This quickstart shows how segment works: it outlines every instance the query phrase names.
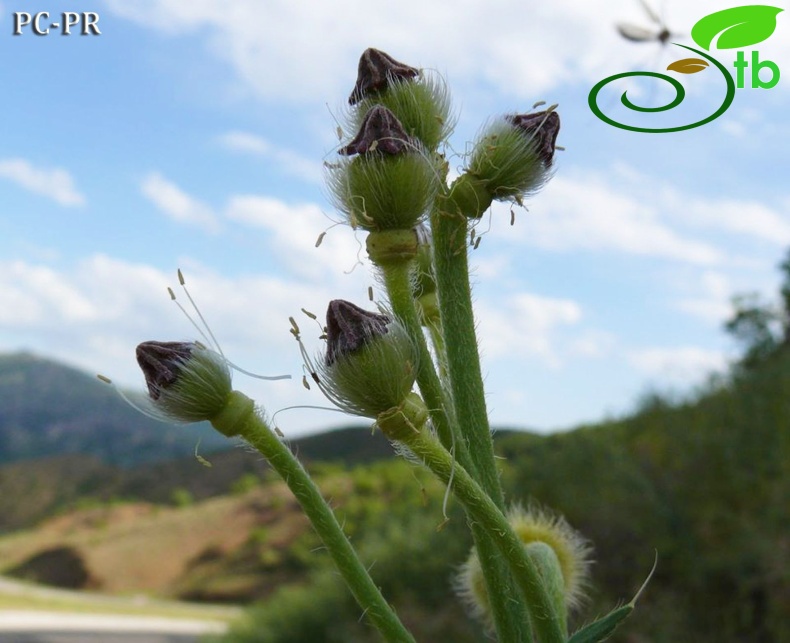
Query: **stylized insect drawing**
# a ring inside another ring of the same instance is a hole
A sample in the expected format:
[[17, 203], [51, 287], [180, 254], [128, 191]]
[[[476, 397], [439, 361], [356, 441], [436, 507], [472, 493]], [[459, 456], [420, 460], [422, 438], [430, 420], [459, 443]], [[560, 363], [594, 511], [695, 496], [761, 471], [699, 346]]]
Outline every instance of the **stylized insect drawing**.
[[648, 17], [657, 27], [650, 28], [621, 22], [615, 25], [617, 30], [621, 36], [630, 41], [637, 42], [659, 42], [662, 46], [666, 44], [671, 37], [680, 35], [670, 31], [666, 25], [664, 19], [644, 0], [638, 0]]

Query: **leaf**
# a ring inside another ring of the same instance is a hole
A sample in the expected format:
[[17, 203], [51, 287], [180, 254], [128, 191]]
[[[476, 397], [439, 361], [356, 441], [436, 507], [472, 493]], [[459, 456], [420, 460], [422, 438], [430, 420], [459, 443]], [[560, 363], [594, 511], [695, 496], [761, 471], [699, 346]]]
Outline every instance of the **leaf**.
[[630, 603], [612, 611], [605, 616], [586, 626], [575, 633], [568, 641], [568, 643], [598, 643], [607, 639], [619, 625], [623, 621], [630, 615], [634, 608]]
[[731, 8], [716, 12], [702, 18], [694, 25], [691, 31], [692, 39], [702, 48], [709, 51], [715, 37], [719, 36], [715, 46], [719, 49], [731, 49], [752, 46], [769, 38], [773, 33], [776, 27], [776, 16], [784, 9], [766, 5], [751, 5]]
[[702, 71], [709, 66], [708, 62], [699, 58], [687, 58], [672, 62], [667, 68], [667, 70], [685, 74], [690, 74]]
[[639, 598], [654, 574], [658, 561], [656, 553], [656, 558], [653, 566], [647, 578], [631, 601], [627, 604], [613, 610], [603, 617], [591, 623], [574, 633], [568, 641], [568, 643], [599, 643], [606, 640], [616, 629], [633, 611]]

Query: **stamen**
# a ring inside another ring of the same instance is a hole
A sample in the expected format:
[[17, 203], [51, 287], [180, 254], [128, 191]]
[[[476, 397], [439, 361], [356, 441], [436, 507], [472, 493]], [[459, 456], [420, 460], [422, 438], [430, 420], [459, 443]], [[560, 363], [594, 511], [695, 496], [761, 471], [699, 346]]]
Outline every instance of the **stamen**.
[[274, 376], [266, 376], [254, 373], [242, 368], [228, 359], [223, 352], [219, 343], [211, 329], [188, 290], [186, 286], [184, 277], [180, 267], [177, 271], [179, 283], [184, 291], [192, 307], [203, 326], [202, 328], [190, 315], [176, 298], [175, 294], [169, 286], [167, 289], [171, 298], [190, 322], [211, 348], [219, 354], [228, 366], [241, 373], [253, 378], [270, 381], [274, 381], [292, 379], [290, 374]]
[[177, 271], [179, 282], [188, 298], [192, 306], [209, 335], [218, 353], [224, 358], [225, 356], [218, 342], [206, 321], [190, 294], [186, 286], [184, 278], [180, 267]]

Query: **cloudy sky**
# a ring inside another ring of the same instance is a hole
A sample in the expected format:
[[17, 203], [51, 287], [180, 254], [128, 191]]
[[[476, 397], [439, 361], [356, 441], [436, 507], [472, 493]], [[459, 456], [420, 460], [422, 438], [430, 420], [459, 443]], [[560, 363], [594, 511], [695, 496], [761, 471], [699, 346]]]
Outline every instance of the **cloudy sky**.
[[[508, 205], [497, 206], [478, 225], [483, 239], [472, 259], [488, 397], [494, 423], [553, 430], [626, 412], [647, 389], [689, 391], [737, 354], [722, 328], [733, 294], [752, 290], [771, 297], [779, 286], [776, 266], [790, 245], [790, 120], [790, 23], [783, 12], [773, 37], [754, 48], [786, 73], [774, 89], [739, 89], [730, 110], [707, 126], [672, 134], [641, 134], [618, 129], [596, 119], [586, 103], [590, 88], [607, 75], [638, 69], [658, 71], [689, 52], [671, 45], [627, 42], [613, 29], [616, 21], [652, 26], [638, 0], [590, 1], [466, 0], [459, 2], [348, 0], [326, 3], [297, 0], [94, 0], [79, 3], [80, 10], [98, 13], [100, 36], [33, 35], [28, 27], [13, 37], [14, 11], [47, 11], [55, 23], [76, 4], [54, 0], [1, 0], [0, 5], [0, 86], [3, 90], [0, 148], [0, 352], [27, 350], [112, 377], [123, 385], [141, 387], [133, 350], [140, 340], [194, 339], [194, 330], [166, 295], [179, 267], [230, 360], [261, 374], [294, 374], [292, 382], [261, 383], [238, 375], [236, 385], [257, 397], [270, 413], [287, 406], [326, 404], [318, 392], [302, 389], [299, 349], [288, 332], [290, 314], [302, 319], [308, 346], [318, 350], [317, 334], [299, 309], [323, 313], [329, 299], [343, 297], [364, 305], [373, 279], [363, 254], [364, 235], [338, 224], [322, 181], [322, 163], [334, 159], [359, 54], [370, 45], [447, 80], [458, 123], [447, 154], [456, 169], [483, 122], [495, 115], [529, 110], [537, 100], [558, 103], [562, 122], [554, 180], [511, 218]], [[712, 113], [722, 101], [723, 84], [714, 71], [682, 78], [688, 94], [681, 121]], [[687, 35], [697, 19], [734, 3], [665, 1], [661, 6], [674, 41], [694, 45]], [[277, 424], [290, 436], [344, 422], [344, 417], [319, 410], [280, 412]], [[629, 95], [658, 103], [665, 94], [654, 86], [628, 83]], [[733, 51], [713, 51], [722, 64], [732, 65]], [[600, 104], [617, 114], [616, 98], [608, 94]]]

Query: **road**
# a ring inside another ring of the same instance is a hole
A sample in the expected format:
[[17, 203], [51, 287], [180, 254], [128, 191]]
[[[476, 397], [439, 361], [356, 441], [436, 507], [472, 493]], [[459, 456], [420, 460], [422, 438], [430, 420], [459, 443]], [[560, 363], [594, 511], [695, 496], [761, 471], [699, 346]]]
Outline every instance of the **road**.
[[223, 632], [227, 628], [222, 623], [189, 619], [174, 618], [87, 614], [18, 610], [0, 610], [0, 643], [196, 643], [202, 635]]

